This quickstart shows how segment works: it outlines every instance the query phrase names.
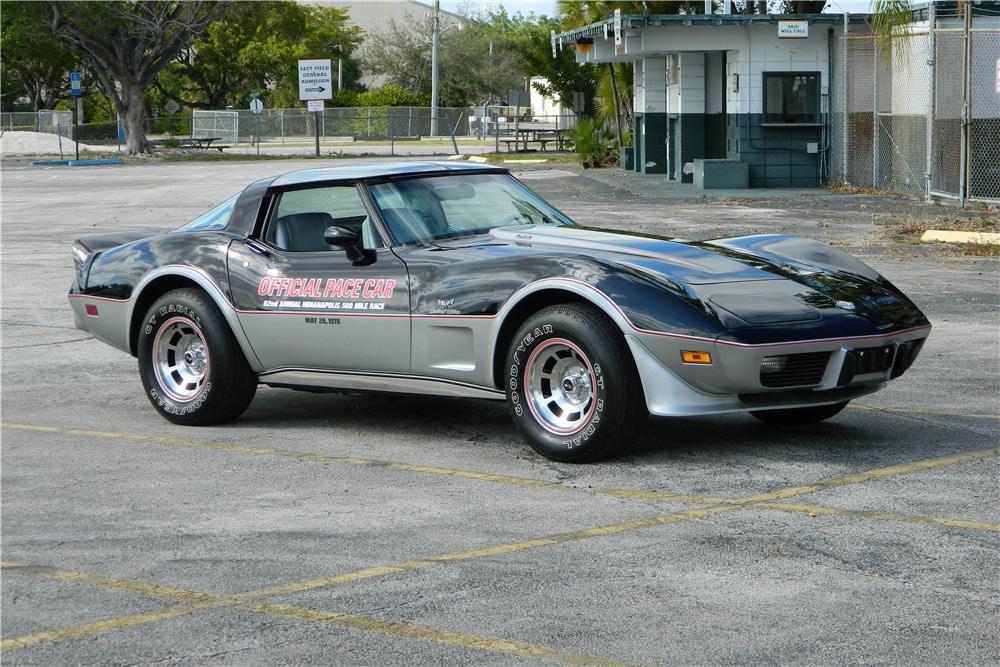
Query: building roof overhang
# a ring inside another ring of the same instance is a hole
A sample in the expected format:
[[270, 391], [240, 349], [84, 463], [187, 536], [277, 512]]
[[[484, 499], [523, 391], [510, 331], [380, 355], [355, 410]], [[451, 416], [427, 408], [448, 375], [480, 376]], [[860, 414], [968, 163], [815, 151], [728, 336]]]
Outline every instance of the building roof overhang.
[[[621, 15], [622, 30], [639, 30], [650, 27], [671, 27], [682, 28], [696, 25], [733, 26], [751, 26], [759, 24], [775, 24], [780, 20], [807, 20], [812, 24], [843, 24], [845, 14], [824, 13], [820, 14], [749, 15], [729, 14], [662, 14], [646, 16], [640, 15]], [[612, 13], [599, 21], [573, 30], [555, 34], [554, 38], [558, 44], [571, 44], [583, 39], [613, 35], [615, 17]], [[848, 20], [853, 23], [867, 21], [868, 14], [847, 14]]]

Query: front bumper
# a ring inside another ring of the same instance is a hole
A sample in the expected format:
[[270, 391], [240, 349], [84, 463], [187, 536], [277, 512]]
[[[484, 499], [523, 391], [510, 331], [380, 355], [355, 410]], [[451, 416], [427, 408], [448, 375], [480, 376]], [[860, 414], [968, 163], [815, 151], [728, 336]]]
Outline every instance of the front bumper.
[[[759, 345], [741, 345], [638, 333], [626, 336], [639, 370], [649, 412], [661, 416], [679, 416], [800, 407], [841, 402], [880, 390], [888, 381], [904, 373], [916, 357], [930, 330], [930, 325], [886, 335]], [[827, 352], [825, 365], [808, 384], [800, 386], [766, 386], [762, 383], [761, 368], [764, 358]], [[872, 347], [891, 348], [892, 354], [887, 367], [872, 371], [858, 364], [858, 351]], [[712, 363], [705, 365], [681, 363], [682, 350], [706, 351], [712, 355]]]

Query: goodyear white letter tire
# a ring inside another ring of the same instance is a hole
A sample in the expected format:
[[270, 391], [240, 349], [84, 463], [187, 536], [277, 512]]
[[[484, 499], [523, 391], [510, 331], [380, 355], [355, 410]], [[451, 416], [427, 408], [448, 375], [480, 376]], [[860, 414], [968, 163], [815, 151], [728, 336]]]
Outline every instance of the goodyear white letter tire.
[[640, 377], [621, 332], [602, 312], [592, 306], [583, 304], [564, 304], [545, 308], [531, 316], [518, 331], [508, 351], [504, 379], [509, 409], [513, 419], [532, 447], [545, 457], [555, 461], [581, 463], [618, 455], [624, 452], [638, 436], [647, 415]]
[[138, 334], [138, 355], [140, 374], [147, 397], [160, 414], [170, 422], [187, 425], [206, 425], [220, 423], [236, 418], [246, 409], [255, 394], [258, 379], [248, 365], [224, 318], [201, 290], [194, 288], [172, 290], [159, 298], [148, 311]]

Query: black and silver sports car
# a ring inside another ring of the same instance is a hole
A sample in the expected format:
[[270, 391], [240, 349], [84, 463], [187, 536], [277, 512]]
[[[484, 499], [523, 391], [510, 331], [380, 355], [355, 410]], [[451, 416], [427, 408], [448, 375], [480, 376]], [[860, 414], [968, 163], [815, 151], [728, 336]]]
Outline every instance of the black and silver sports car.
[[314, 169], [258, 181], [188, 224], [164, 234], [89, 236], [74, 242], [76, 278], [69, 295], [78, 327], [136, 357], [147, 398], [166, 419], [179, 424], [202, 425], [234, 419], [247, 408], [259, 384], [305, 390], [390, 392], [504, 400], [527, 441], [542, 455], [560, 461], [590, 461], [622, 452], [638, 435], [647, 415], [680, 416], [746, 411], [771, 424], [803, 424], [830, 418], [855, 398], [878, 390], [907, 371], [931, 329], [927, 319], [897, 288], [864, 263], [838, 249], [809, 239], [779, 234], [692, 242], [579, 227], [502, 169], [469, 164], [405, 163]]

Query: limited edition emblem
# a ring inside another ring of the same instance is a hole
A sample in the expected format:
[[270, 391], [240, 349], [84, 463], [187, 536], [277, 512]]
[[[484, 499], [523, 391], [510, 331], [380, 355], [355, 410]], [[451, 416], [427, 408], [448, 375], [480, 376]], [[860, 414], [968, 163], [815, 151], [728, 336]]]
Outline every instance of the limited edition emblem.
[[841, 300], [836, 302], [836, 307], [849, 311], [853, 311], [857, 308], [853, 303], [846, 301]]

